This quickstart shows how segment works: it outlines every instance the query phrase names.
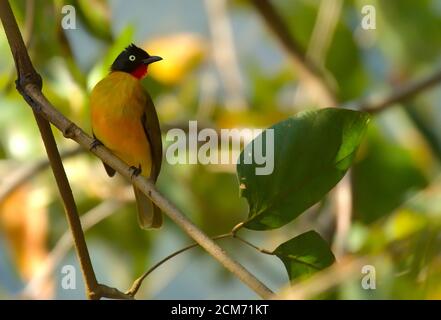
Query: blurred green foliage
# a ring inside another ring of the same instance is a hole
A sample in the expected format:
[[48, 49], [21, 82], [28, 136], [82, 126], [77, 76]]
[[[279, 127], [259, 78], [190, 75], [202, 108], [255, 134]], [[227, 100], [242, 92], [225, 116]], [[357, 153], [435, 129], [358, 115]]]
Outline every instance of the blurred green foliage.
[[[363, 147], [362, 158], [354, 167], [353, 174], [354, 211], [363, 222], [370, 223], [388, 214], [407, 199], [405, 198], [415, 190], [423, 188], [427, 185], [427, 180], [423, 172], [416, 164], [408, 150], [385, 139], [378, 131], [374, 125], [371, 125], [368, 138]], [[378, 199], [373, 202], [372, 199]]]

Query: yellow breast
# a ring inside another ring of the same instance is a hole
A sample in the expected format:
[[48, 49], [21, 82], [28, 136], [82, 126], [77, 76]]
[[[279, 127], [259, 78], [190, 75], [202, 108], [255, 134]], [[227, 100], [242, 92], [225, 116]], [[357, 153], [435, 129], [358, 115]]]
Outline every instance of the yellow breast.
[[147, 98], [139, 80], [129, 74], [122, 72], [113, 72], [97, 84], [92, 91], [90, 99], [92, 126], [93, 131], [96, 137], [108, 148], [129, 165], [142, 167], [142, 174], [146, 176], [150, 175], [151, 165], [151, 155], [150, 146], [141, 121], [141, 117], [145, 111], [145, 106]]

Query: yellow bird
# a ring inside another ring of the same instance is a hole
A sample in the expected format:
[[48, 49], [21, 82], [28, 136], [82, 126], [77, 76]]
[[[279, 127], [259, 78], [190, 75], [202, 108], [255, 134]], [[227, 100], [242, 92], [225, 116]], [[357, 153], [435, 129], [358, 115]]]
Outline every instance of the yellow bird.
[[[152, 179], [155, 183], [161, 169], [162, 157], [162, 150], [161, 131], [155, 107], [149, 94], [143, 89], [140, 80], [146, 76], [150, 64], [163, 59], [157, 56], [150, 56], [147, 52], [131, 43], [125, 50], [121, 52], [111, 66], [110, 73], [95, 86], [90, 96], [91, 118], [93, 134], [96, 140], [94, 145], [103, 144], [122, 160], [134, 168], [134, 174], [139, 174]], [[162, 224], [162, 214], [159, 208], [152, 203], [150, 199], [134, 186], [134, 190], [137, 204], [139, 226], [144, 229], [159, 228]], [[111, 177], [115, 174], [115, 170], [104, 164], [107, 174]]]

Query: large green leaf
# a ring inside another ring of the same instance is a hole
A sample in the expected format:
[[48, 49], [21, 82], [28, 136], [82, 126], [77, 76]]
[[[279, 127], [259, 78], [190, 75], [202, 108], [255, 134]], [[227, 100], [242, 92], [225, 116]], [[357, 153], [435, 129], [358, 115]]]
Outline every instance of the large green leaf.
[[[314, 111], [303, 112], [293, 117], [272, 126], [274, 137], [273, 141], [274, 151], [274, 171], [267, 175], [256, 174], [256, 170], [263, 167], [253, 153], [253, 146], [262, 146], [263, 154], [271, 154], [271, 149], [266, 150], [267, 138], [271, 138], [268, 129], [246, 146], [240, 156], [237, 167], [237, 171], [240, 185], [241, 195], [247, 199], [249, 206], [249, 215], [244, 227], [256, 230], [266, 230], [281, 227], [294, 219], [308, 208], [321, 199], [344, 175], [351, 164], [364, 132], [369, 118], [366, 113], [348, 110], [331, 108]], [[252, 157], [251, 164], [246, 164], [245, 155]]]
[[282, 260], [286, 268], [291, 281], [297, 278], [308, 276], [333, 264], [335, 260], [335, 258], [327, 243], [319, 234], [314, 231], [308, 231], [282, 244], [273, 251], [275, 255]]

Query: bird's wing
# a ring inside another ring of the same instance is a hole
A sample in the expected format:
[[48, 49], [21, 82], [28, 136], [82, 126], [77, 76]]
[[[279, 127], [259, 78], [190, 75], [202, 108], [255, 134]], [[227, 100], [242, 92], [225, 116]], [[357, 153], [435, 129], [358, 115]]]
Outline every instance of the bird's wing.
[[145, 110], [141, 118], [141, 120], [144, 130], [149, 142], [152, 155], [152, 170], [150, 176], [155, 182], [160, 172], [162, 161], [162, 152], [163, 154], [162, 146], [161, 131], [159, 122], [155, 107], [151, 98], [149, 94], [145, 91], [147, 97], [145, 105]]
[[[113, 177], [115, 174], [116, 170], [111, 167], [104, 162], [102, 162], [106, 172], [107, 173], [109, 177]], [[97, 139], [94, 133], [92, 132], [94, 139]]]

